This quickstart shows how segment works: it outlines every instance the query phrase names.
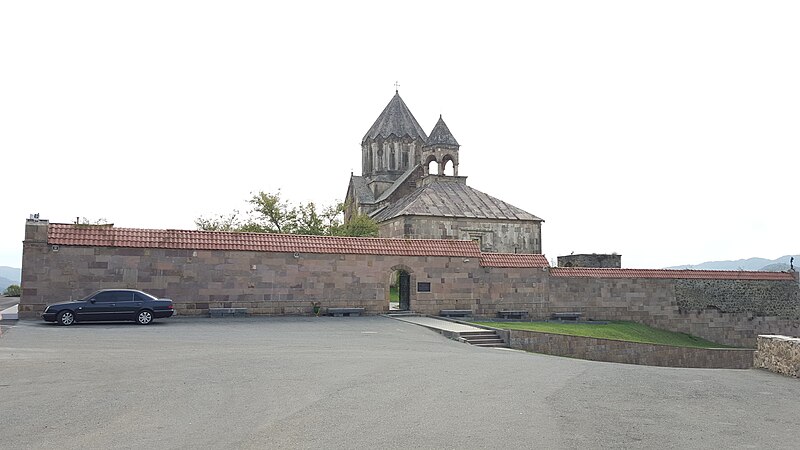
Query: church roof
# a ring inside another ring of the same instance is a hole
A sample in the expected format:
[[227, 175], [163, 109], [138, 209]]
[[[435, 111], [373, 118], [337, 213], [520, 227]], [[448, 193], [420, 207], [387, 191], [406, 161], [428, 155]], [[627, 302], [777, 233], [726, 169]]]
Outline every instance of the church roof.
[[381, 222], [406, 215], [484, 219], [542, 221], [543, 220], [523, 210], [456, 181], [436, 180], [420, 187], [410, 194], [397, 202], [377, 212], [372, 218], [377, 222]]
[[385, 200], [397, 190], [420, 166], [420, 163], [410, 167], [385, 191], [381, 195], [375, 202], [379, 203]]
[[427, 136], [404, 102], [397, 91], [395, 95], [388, 104], [364, 137], [362, 143], [369, 139], [375, 139], [379, 137], [387, 138], [391, 135], [398, 137], [403, 137], [408, 136], [413, 139], [420, 138], [425, 141]]
[[366, 179], [362, 176], [351, 175], [351, 184], [353, 191], [353, 195], [357, 200], [359, 204], [370, 204], [375, 202], [374, 196], [372, 192], [367, 185]]
[[439, 119], [434, 127], [425, 143], [425, 146], [442, 145], [459, 147], [459, 145], [440, 115]]

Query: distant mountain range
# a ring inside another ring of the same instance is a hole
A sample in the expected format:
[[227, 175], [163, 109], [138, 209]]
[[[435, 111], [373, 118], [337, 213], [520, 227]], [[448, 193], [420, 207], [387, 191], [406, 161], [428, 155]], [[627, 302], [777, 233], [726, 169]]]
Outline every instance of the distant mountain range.
[[0, 266], [0, 295], [2, 295], [2, 292], [9, 286], [13, 284], [20, 285], [21, 283], [21, 269], [4, 266]]
[[785, 271], [790, 269], [790, 259], [794, 256], [794, 266], [795, 270], [800, 270], [800, 255], [787, 255], [773, 260], [762, 258], [753, 258], [728, 261], [710, 261], [695, 265], [686, 265], [667, 267], [667, 269], [682, 269], [705, 270], [729, 270], [736, 271], [740, 270], [751, 271]]

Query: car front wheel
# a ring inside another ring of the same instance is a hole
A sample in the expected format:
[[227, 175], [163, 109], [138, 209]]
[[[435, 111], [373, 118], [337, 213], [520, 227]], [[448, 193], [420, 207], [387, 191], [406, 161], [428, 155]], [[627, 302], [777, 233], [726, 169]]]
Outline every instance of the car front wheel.
[[138, 313], [137, 318], [137, 322], [141, 325], [147, 325], [151, 323], [153, 318], [152, 313], [147, 310], [143, 310]]
[[72, 325], [75, 321], [74, 314], [70, 311], [66, 310], [60, 312], [57, 317], [57, 322], [59, 325], [66, 326]]

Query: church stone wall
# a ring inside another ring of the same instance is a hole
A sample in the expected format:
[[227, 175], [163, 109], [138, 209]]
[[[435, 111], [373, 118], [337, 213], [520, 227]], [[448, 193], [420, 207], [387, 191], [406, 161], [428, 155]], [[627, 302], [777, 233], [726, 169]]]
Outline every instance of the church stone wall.
[[379, 224], [379, 236], [390, 238], [414, 238], [479, 240], [482, 252], [516, 253], [535, 254], [541, 253], [541, 224], [533, 221], [507, 220], [508, 221], [433, 217], [424, 216], [401, 216]]

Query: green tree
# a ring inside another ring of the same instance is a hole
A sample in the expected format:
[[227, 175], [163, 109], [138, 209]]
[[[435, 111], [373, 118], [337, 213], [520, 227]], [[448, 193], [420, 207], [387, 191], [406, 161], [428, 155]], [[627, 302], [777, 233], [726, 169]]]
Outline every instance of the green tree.
[[324, 224], [323, 217], [317, 213], [316, 206], [312, 201], [304, 205], [301, 205], [294, 210], [295, 214], [294, 219], [295, 217], [294, 234], [313, 235], [324, 235], [329, 234], [329, 228]]
[[13, 284], [8, 286], [4, 292], [4, 295], [10, 297], [19, 297], [21, 294], [21, 289], [19, 285]]
[[195, 223], [198, 229], [208, 231], [240, 231], [243, 225], [240, 220], [238, 211], [234, 210], [234, 212], [228, 215], [223, 215], [221, 214], [213, 218], [209, 219], [201, 217], [196, 219]]
[[112, 226], [114, 224], [109, 223], [107, 219], [101, 218], [95, 220], [91, 220], [85, 217], [76, 217], [75, 225], [82, 227], [108, 226]]
[[201, 217], [194, 221], [199, 230], [214, 231], [260, 232], [313, 235], [360, 236], [377, 236], [377, 224], [367, 216], [356, 216], [349, 223], [343, 224], [342, 218], [345, 206], [340, 202], [320, 209], [312, 202], [297, 205], [293, 205], [282, 199], [280, 191], [274, 194], [260, 191], [248, 200], [253, 209], [243, 218], [237, 210], [228, 215], [220, 214], [209, 219]]
[[352, 217], [350, 221], [340, 226], [337, 234], [343, 236], [368, 237], [374, 237], [378, 236], [378, 226], [376, 222], [367, 215], [360, 214]]
[[260, 225], [264, 232], [281, 233], [292, 234], [296, 232], [297, 222], [297, 210], [281, 199], [280, 190], [274, 194], [261, 191], [253, 195], [249, 201], [254, 209], [250, 212], [255, 215], [255, 220], [251, 220], [250, 231], [256, 231], [254, 225]]

